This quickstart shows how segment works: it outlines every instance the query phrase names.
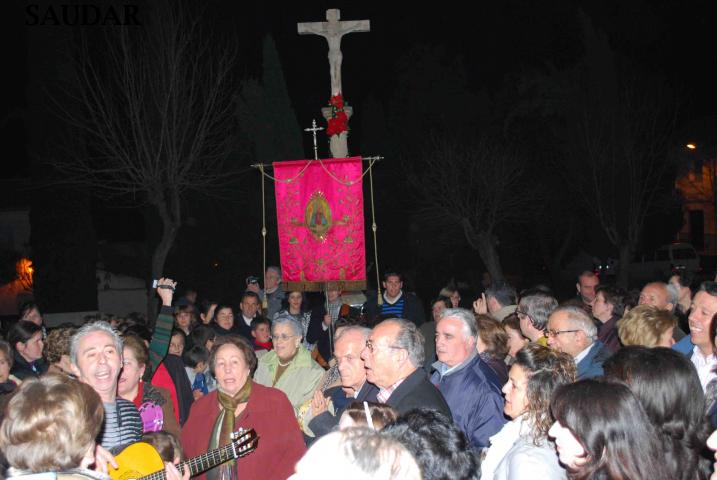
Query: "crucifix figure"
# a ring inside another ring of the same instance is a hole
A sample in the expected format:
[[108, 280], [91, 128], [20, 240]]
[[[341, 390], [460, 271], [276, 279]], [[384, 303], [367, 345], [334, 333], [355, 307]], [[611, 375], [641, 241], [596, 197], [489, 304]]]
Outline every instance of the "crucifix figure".
[[306, 22], [297, 24], [299, 34], [313, 34], [323, 36], [327, 40], [329, 47], [328, 59], [329, 59], [331, 82], [331, 95], [335, 96], [342, 93], [341, 77], [341, 71], [342, 55], [340, 47], [342, 36], [349, 33], [356, 32], [366, 32], [370, 31], [370, 20], [350, 21], [340, 21], [340, 10], [336, 9], [328, 9], [326, 13], [327, 22]]

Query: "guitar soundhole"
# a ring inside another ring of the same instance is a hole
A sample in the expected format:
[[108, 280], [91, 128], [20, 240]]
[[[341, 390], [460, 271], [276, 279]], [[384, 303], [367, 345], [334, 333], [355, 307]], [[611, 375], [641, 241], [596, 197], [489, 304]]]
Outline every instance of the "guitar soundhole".
[[134, 470], [130, 470], [125, 472], [119, 477], [119, 480], [132, 480], [141, 478], [144, 475], [138, 471]]

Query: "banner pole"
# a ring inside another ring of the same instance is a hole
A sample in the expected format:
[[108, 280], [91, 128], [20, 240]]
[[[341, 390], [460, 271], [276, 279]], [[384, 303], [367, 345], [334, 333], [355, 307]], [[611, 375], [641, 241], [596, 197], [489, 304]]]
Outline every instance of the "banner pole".
[[[265, 198], [265, 184], [264, 165], [259, 163], [259, 168], [261, 172], [261, 186], [262, 208], [262, 228], [261, 232], [262, 236], [262, 250], [263, 268], [262, 272], [266, 275], [266, 236], [267, 232], [266, 227]], [[268, 302], [266, 290], [266, 286], [264, 284], [265, 288], [264, 295], [262, 301], [262, 308], [265, 312], [268, 308]]]
[[372, 168], [369, 168], [370, 191], [371, 199], [372, 223], [372, 227], [374, 247], [375, 260], [377, 283], [377, 303], [380, 307], [383, 303], [380, 278], [380, 273], [378, 260], [377, 243], [377, 226], [375, 216], [374, 198]]

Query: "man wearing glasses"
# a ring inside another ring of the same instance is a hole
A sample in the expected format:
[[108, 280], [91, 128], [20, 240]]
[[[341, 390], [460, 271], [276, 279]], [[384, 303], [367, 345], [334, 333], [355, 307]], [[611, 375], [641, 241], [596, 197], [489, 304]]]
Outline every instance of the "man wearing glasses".
[[578, 380], [596, 377], [603, 375], [603, 363], [610, 357], [611, 353], [597, 338], [597, 328], [591, 318], [582, 308], [574, 306], [564, 306], [556, 309], [549, 317], [548, 327], [545, 333], [549, 346], [554, 349], [571, 355], [576, 363]]
[[385, 320], [374, 327], [361, 353], [366, 373], [367, 380], [379, 388], [377, 400], [394, 408], [401, 414], [415, 408], [431, 408], [451, 417], [450, 409], [440, 392], [429, 380], [426, 373], [421, 367], [424, 362], [424, 338], [413, 322], [395, 318]]

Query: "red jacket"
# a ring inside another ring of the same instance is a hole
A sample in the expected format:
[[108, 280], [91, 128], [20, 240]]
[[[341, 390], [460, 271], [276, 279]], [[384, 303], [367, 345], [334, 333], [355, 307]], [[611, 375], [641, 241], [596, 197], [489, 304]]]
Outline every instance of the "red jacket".
[[[259, 437], [258, 448], [253, 452], [237, 460], [238, 474], [237, 478], [271, 480], [284, 480], [293, 474], [295, 465], [307, 450], [291, 405], [284, 393], [276, 389], [253, 383], [250, 397], [245, 409], [236, 420], [235, 428], [254, 428]], [[209, 438], [220, 409], [217, 398], [217, 392], [213, 391], [193, 403], [189, 417], [182, 430], [181, 442], [186, 458], [190, 458], [208, 451]], [[205, 479], [205, 475], [193, 478]]]

